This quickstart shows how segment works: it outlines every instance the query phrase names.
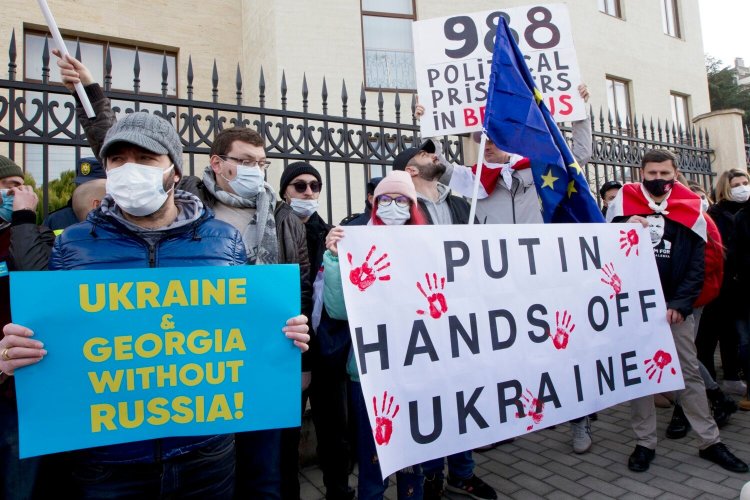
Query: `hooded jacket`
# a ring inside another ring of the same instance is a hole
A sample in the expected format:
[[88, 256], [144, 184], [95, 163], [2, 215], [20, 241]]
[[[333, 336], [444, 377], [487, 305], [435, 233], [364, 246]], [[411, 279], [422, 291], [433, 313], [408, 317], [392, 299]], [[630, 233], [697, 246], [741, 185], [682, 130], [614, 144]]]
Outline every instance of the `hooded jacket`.
[[[162, 230], [139, 230], [123, 218], [113, 206], [111, 198], [105, 197], [101, 206], [90, 213], [86, 221], [68, 227], [55, 241], [49, 264], [49, 270], [117, 269], [129, 268], [213, 266], [242, 265], [246, 263], [246, 255], [241, 236], [233, 227], [220, 221], [215, 220], [212, 213], [194, 196], [184, 192], [175, 191], [175, 202], [181, 209], [181, 215], [175, 223]], [[111, 463], [152, 463], [182, 455], [194, 449], [231, 438], [231, 436], [216, 435], [210, 436], [167, 438], [92, 448], [76, 452], [77, 457], [84, 461]]]

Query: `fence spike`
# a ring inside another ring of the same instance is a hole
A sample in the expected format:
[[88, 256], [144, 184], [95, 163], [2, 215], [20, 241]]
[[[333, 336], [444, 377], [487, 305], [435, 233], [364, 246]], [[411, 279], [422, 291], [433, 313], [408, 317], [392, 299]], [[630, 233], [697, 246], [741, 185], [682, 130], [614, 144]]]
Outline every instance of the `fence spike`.
[[168, 79], [169, 73], [167, 61], [166, 51], [163, 52], [162, 71], [162, 79], [161, 86], [162, 90], [162, 94], [165, 98], [168, 93]]
[[378, 94], [378, 98], [377, 102], [378, 106], [379, 120], [383, 122], [384, 114], [384, 109], [383, 111], [384, 103], [384, 99], [382, 91], [382, 88], [380, 88]]
[[193, 96], [193, 83], [194, 75], [192, 61], [192, 57], [193, 56], [189, 55], [189, 59], [187, 73], [187, 91], [188, 99], [191, 100]]
[[326, 77], [324, 75], [323, 80], [321, 93], [323, 114], [327, 114], [327, 105], [328, 93], [326, 81]]
[[237, 104], [240, 105], [242, 104], [242, 85], [243, 85], [242, 81], [241, 70], [238, 62], [236, 72], [236, 82], [235, 80], [236, 88], [236, 96]]
[[416, 109], [416, 93], [412, 94], [411, 105], [410, 105], [412, 116], [412, 123], [416, 125], [416, 119], [415, 115]]
[[75, 57], [77, 60], [82, 62], [80, 40], [78, 37], [76, 40], [76, 44]]
[[653, 121], [653, 117], [651, 117], [650, 120], [650, 126], [651, 140], [654, 140], [655, 136], [655, 130]]
[[263, 65], [260, 69], [259, 86], [259, 101], [260, 107], [265, 107], [265, 92], [266, 84], [264, 74]]
[[105, 62], [104, 67], [105, 71], [104, 82], [104, 91], [111, 91], [112, 75], [112, 66], [111, 49], [109, 43], [107, 43], [105, 54]]
[[212, 94], [213, 102], [218, 102], [218, 87], [219, 77], [217, 67], [216, 58], [213, 62], [212, 79]]
[[286, 110], [287, 108], [287, 97], [286, 97], [288, 89], [284, 70], [282, 70], [281, 92], [281, 96], [282, 110]]
[[303, 112], [307, 112], [308, 110], [308, 99], [309, 91], [306, 79], [306, 74], [307, 73], [303, 72], [302, 96], [303, 98], [302, 102], [303, 104]]
[[45, 34], [45, 40], [43, 48], [42, 57], [42, 80], [45, 85], [49, 83], [49, 75], [50, 71], [49, 64], [50, 59], [49, 52], [48, 36]]
[[341, 94], [342, 104], [342, 114], [345, 118], [347, 115], [347, 111], [348, 95], [346, 86], [345, 79], [342, 79], [342, 90]]
[[9, 63], [8, 68], [9, 80], [15, 80], [17, 64], [16, 65], [17, 52], [15, 34], [15, 30], [13, 28], [10, 42], [9, 53]]
[[604, 130], [605, 119], [604, 118], [603, 109], [600, 105], [599, 123], [600, 121], [600, 132], [603, 132]]
[[662, 139], [662, 128], [660, 118], [657, 118], [657, 135], [659, 139], [657, 140], [661, 141]]
[[400, 94], [397, 90], [395, 95], [394, 102], [394, 103], [396, 122], [400, 124], [400, 118], [401, 112], [400, 114], [401, 105]]
[[140, 70], [141, 70], [139, 58], [139, 50], [136, 46], [133, 70], [134, 79], [133, 77], [133, 85], [134, 93], [139, 93], [140, 87]]
[[362, 83], [360, 96], [361, 112], [362, 118], [366, 118], [366, 95], [365, 90], [364, 83]]

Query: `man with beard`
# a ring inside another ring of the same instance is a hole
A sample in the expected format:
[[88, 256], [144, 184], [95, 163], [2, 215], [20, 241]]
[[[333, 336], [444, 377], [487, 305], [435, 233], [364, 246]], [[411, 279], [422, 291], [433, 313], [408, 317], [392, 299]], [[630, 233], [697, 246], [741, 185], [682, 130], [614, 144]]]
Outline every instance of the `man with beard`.
[[418, 203], [427, 217], [430, 224], [468, 224], [470, 207], [467, 201], [451, 194], [451, 190], [437, 180], [445, 173], [446, 168], [436, 151], [435, 143], [431, 140], [427, 140], [418, 148], [414, 147], [406, 149], [395, 158], [393, 165], [394, 170], [403, 170], [409, 174], [417, 192]]
[[[444, 174], [446, 169], [436, 151], [435, 143], [431, 140], [427, 140], [418, 148], [414, 147], [405, 150], [396, 157], [393, 164], [394, 170], [402, 170], [409, 174], [417, 192], [417, 201], [430, 224], [467, 224], [469, 220], [470, 205], [465, 199], [452, 195], [450, 189], [437, 180]], [[425, 475], [424, 500], [438, 499], [442, 497], [444, 485], [443, 469], [447, 457], [448, 471], [447, 488], [452, 491], [470, 495], [474, 498], [496, 500], [497, 495], [494, 489], [474, 474], [474, 462], [471, 449], [445, 457], [424, 462], [422, 466]]]

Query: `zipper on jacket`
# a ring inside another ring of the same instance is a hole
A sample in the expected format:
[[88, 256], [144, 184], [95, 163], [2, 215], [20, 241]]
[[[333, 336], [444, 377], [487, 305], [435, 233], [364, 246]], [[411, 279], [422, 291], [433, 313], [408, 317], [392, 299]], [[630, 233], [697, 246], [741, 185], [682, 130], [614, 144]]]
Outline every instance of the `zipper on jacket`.
[[155, 258], [156, 250], [155, 245], [149, 243], [148, 245], [149, 251], [149, 265], [150, 269], [155, 267]]

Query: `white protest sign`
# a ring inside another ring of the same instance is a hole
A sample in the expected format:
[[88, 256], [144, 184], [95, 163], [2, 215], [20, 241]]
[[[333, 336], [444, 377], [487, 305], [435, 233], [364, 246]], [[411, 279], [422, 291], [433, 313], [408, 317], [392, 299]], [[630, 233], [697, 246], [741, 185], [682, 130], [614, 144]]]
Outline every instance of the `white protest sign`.
[[353, 346], [383, 476], [407, 466], [470, 449], [557, 424], [636, 398], [684, 387], [648, 232], [638, 224], [540, 224], [522, 225], [347, 227], [339, 246], [342, 281]]
[[585, 118], [585, 104], [577, 89], [581, 80], [567, 7], [563, 3], [525, 6], [431, 19], [414, 22], [412, 28], [417, 87], [420, 102], [425, 108], [425, 113], [420, 122], [421, 132], [424, 137], [463, 133], [481, 130], [484, 116], [496, 30], [500, 18], [505, 18], [526, 60], [537, 87], [544, 96], [544, 101], [556, 121], [573, 121]]

